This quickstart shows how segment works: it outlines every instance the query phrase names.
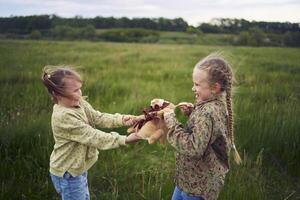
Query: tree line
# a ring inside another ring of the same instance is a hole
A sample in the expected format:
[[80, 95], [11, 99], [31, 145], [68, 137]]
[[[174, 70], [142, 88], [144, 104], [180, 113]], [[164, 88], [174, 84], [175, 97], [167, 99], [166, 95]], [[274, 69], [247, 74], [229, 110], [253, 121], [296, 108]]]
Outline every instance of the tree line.
[[265, 32], [266, 33], [271, 33], [282, 34], [288, 32], [300, 32], [300, 21], [299, 23], [281, 22], [273, 22], [253, 21], [251, 22], [244, 19], [219, 18], [217, 18], [213, 20], [212, 19], [211, 23], [202, 23], [198, 28], [204, 32], [209, 33], [239, 33], [243, 31], [247, 31], [250, 29], [254, 28], [258, 28]]
[[[97, 29], [118, 28], [140, 28], [165, 31], [170, 31], [185, 32], [190, 26], [186, 21], [181, 18], [170, 19], [159, 17], [161, 18], [136, 18], [130, 19], [126, 17], [117, 18], [111, 17], [102, 17], [98, 16], [93, 18], [85, 18], [78, 16], [71, 18], [65, 18], [54, 15], [35, 15], [31, 16], [22, 16], [0, 17], [0, 33], [14, 33], [27, 34], [34, 30], [39, 30], [41, 31], [48, 30], [57, 26], [69, 26], [75, 28], [82, 28], [90, 25]], [[253, 21], [251, 22], [244, 19], [217, 18], [208, 23], [203, 23], [196, 27], [193, 27], [205, 33], [238, 33], [256, 27], [268, 33], [300, 32], [300, 28], [299, 23], [281, 22], [261, 22]]]
[[68, 26], [74, 28], [82, 28], [88, 26], [92, 26], [97, 29], [118, 28], [140, 28], [156, 30], [167, 31], [177, 31], [182, 32], [186, 30], [189, 24], [181, 18], [170, 19], [159, 17], [161, 18], [136, 18], [130, 19], [126, 17], [119, 18], [109, 17], [102, 17], [98, 16], [94, 18], [83, 18], [79, 16], [72, 18], [64, 18], [54, 15], [36, 15], [34, 16], [23, 16], [1, 17], [0, 20], [0, 33], [8, 33], [27, 34], [34, 30], [44, 31], [49, 30], [58, 26]]
[[[300, 46], [300, 27], [299, 23], [281, 22], [265, 22], [249, 21], [242, 19], [217, 18], [208, 23], [203, 23], [196, 27], [189, 25], [186, 21], [181, 18], [170, 19], [164, 18], [134, 18], [130, 19], [126, 17], [117, 18], [113, 17], [103, 17], [99, 16], [92, 18], [85, 18], [78, 16], [71, 18], [65, 18], [54, 15], [35, 15], [31, 16], [22, 16], [0, 17], [0, 38], [47, 39], [67, 39], [71, 40], [76, 39], [101, 40], [107, 41], [126, 42], [149, 42], [151, 43], [160, 41], [160, 31], [182, 32], [195, 35], [198, 37], [203, 37], [203, 34], [231, 34], [227, 42], [232, 45], [261, 46]], [[97, 31], [105, 28], [105, 32]], [[194, 37], [194, 42], [199, 40]]]

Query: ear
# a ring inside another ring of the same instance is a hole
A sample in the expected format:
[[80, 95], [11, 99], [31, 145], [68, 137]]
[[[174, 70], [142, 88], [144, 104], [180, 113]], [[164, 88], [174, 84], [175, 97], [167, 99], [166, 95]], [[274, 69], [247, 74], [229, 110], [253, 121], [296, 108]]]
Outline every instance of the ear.
[[52, 96], [55, 100], [60, 101], [61, 100], [61, 96], [56, 93], [53, 91], [52, 92]]
[[221, 85], [217, 82], [218, 83], [214, 83], [212, 87], [212, 93], [217, 94], [221, 92]]

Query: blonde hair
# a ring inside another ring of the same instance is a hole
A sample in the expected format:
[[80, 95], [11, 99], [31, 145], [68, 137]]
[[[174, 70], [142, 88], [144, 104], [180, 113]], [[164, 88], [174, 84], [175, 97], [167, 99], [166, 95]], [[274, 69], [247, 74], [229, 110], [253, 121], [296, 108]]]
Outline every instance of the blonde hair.
[[70, 78], [80, 82], [82, 82], [81, 75], [69, 66], [46, 66], [43, 68], [42, 75], [42, 81], [51, 96], [54, 103], [57, 103], [57, 96], [69, 97], [73, 97], [65, 91], [65, 80], [66, 78]]
[[215, 83], [219, 83], [221, 87], [221, 92], [225, 91], [226, 95], [226, 102], [228, 114], [227, 123], [228, 132], [232, 147], [234, 151], [234, 159], [238, 165], [242, 162], [242, 161], [237, 150], [235, 146], [234, 139], [233, 120], [232, 97], [232, 85], [234, 80], [234, 75], [232, 69], [230, 65], [220, 54], [214, 53], [206, 57], [196, 64], [195, 69], [203, 70], [207, 72], [208, 76], [208, 81], [210, 85], [214, 84]]

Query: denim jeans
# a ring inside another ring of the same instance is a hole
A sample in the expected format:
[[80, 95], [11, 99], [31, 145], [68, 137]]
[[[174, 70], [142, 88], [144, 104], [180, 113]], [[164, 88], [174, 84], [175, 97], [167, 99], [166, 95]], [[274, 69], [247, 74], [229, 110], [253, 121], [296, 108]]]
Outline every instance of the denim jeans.
[[196, 196], [191, 196], [186, 193], [176, 186], [172, 197], [172, 200], [203, 200], [205, 199], [199, 196], [198, 197]]
[[84, 172], [82, 175], [74, 177], [69, 173], [65, 171], [65, 174], [61, 177], [56, 176], [50, 173], [51, 178], [54, 186], [57, 193], [61, 195], [62, 199], [63, 200], [89, 200], [90, 198], [87, 180], [87, 172]]

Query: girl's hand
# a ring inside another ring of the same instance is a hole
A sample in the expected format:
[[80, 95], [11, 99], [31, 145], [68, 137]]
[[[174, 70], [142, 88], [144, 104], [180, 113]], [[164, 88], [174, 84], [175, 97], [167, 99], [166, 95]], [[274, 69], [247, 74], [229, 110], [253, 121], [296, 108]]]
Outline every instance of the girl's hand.
[[136, 142], [141, 140], [142, 138], [136, 135], [136, 133], [131, 133], [131, 134], [127, 136], [125, 143], [127, 144]]
[[141, 118], [140, 116], [126, 115], [124, 115], [122, 119], [124, 125], [127, 126], [132, 126], [140, 120]]
[[186, 116], [189, 116], [192, 112], [194, 109], [194, 105], [191, 103], [187, 103], [183, 102], [185, 103], [179, 103], [178, 106], [183, 114]]
[[168, 106], [159, 111], [157, 111], [157, 114], [162, 116], [163, 115], [169, 113], [174, 113], [174, 111], [176, 107], [173, 103], [170, 103]]

